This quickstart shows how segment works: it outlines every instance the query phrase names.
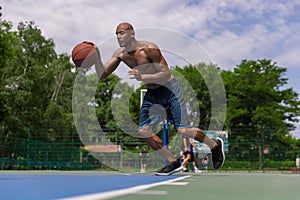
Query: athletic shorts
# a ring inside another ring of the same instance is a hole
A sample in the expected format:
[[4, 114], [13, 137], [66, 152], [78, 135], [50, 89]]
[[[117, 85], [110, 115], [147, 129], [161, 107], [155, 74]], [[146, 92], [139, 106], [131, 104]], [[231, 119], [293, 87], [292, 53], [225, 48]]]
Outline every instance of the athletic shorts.
[[189, 160], [190, 162], [194, 162], [195, 160], [194, 153], [190, 151], [188, 151], [184, 152], [184, 154], [185, 156], [190, 155], [190, 159]]
[[147, 163], [147, 158], [142, 158], [141, 161], [144, 165], [145, 164]]
[[145, 127], [143, 126], [153, 125], [153, 128], [156, 128], [159, 123], [166, 119], [169, 123], [173, 124], [177, 128], [190, 127], [186, 106], [181, 89], [177, 80], [176, 79], [172, 79], [163, 86], [155, 89], [147, 89], [140, 112], [140, 118], [139, 122], [140, 124], [140, 128]]

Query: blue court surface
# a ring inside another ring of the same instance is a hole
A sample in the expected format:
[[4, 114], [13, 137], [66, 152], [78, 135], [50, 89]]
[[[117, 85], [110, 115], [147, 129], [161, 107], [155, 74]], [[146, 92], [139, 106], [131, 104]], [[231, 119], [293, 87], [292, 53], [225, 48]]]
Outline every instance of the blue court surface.
[[116, 191], [122, 191], [122, 195], [132, 191], [137, 191], [142, 189], [146, 189], [160, 183], [178, 178], [174, 176], [160, 177], [152, 175], [137, 175], [121, 174], [117, 175], [113, 174], [50, 174], [33, 174], [0, 174], [0, 199], [14, 200], [12, 199], [21, 200], [38, 200], [59, 199], [81, 197], [88, 195], [87, 199], [103, 199], [115, 196], [114, 193], [104, 196], [108, 194], [103, 192]]

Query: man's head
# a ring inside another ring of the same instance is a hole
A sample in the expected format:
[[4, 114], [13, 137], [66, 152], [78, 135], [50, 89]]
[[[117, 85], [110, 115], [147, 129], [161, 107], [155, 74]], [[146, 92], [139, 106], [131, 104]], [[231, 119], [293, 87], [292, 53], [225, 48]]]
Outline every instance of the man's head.
[[116, 34], [118, 41], [119, 45], [122, 47], [129, 45], [132, 40], [135, 40], [135, 34], [133, 26], [129, 23], [127, 22], [123, 22], [118, 25], [116, 29]]

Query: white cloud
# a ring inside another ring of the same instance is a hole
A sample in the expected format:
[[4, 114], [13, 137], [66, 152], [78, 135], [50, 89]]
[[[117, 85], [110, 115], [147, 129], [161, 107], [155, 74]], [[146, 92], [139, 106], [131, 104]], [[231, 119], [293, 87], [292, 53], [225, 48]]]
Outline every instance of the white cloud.
[[[242, 57], [250, 57], [254, 58], [259, 55], [271, 55], [269, 47], [272, 47], [272, 43], [279, 46], [285, 36], [276, 34], [277, 33], [283, 33], [287, 30], [279, 27], [286, 27], [285, 17], [293, 10], [293, 5], [290, 3], [251, 1], [247, 2], [238, 0], [232, 1], [204, 1], [199, 3], [195, 3], [190, 6], [181, 2], [173, 3], [175, 2], [170, 0], [162, 2], [158, 0], [150, 1], [132, 1], [129, 3], [126, 1], [89, 1], [85, 0], [74, 3], [70, 0], [61, 1], [57, 0], [47, 2], [39, 0], [35, 1], [26, 0], [28, 1], [9, 1], [8, 5], [4, 5], [4, 18], [6, 17], [16, 23], [26, 20], [33, 20], [39, 25], [46, 36], [54, 38], [59, 52], [69, 52], [73, 45], [82, 40], [92, 40], [98, 43], [114, 35], [114, 30], [117, 24], [122, 21], [128, 21], [133, 23], [137, 28], [152, 27], [159, 27], [170, 28], [184, 33], [194, 37], [200, 43], [206, 46], [220, 60], [219, 64], [222, 65], [234, 64], [231, 62], [226, 62], [226, 58], [232, 61], [236, 64]], [[266, 19], [264, 18], [272, 12], [278, 13], [278, 15], [272, 15]], [[275, 33], [268, 33], [269, 28], [274, 29]], [[266, 44], [266, 48], [257, 48], [264, 43]], [[235, 58], [229, 58], [234, 51], [235, 53]], [[214, 53], [219, 51], [221, 55]], [[274, 38], [274, 41], [267, 40]]]
[[289, 67], [296, 67], [300, 64], [298, 58], [300, 41], [299, 36], [300, 22], [295, 19], [299, 10], [300, 3], [293, 1], [268, 1], [262, 2], [258, 0], [242, 1], [244, 0], [222, 1], [180, 1], [175, 3], [171, 0], [162, 1], [158, 0], [146, 1], [125, 1], [119, 0], [115, 1], [103, 0], [99, 1], [87, 0], [76, 1], [68, 0], [63, 1], [57, 0], [48, 1], [36, 0], [28, 0], [22, 1], [12, 0], [6, 2], [3, 6], [3, 18], [13, 22], [16, 27], [17, 22], [33, 20], [39, 26], [46, 37], [54, 39], [57, 51], [61, 53], [65, 52], [70, 53], [73, 46], [79, 42], [86, 40], [93, 41], [98, 44], [113, 36], [117, 24], [122, 21], [130, 21], [136, 28], [153, 27], [169, 28], [188, 35], [195, 39], [198, 43], [204, 46], [218, 65], [231, 68], [238, 64], [243, 59], [257, 59], [266, 58], [273, 59], [284, 66]]
[[300, 139], [300, 123], [296, 123], [295, 125], [296, 127], [295, 131], [293, 131], [291, 132], [293, 136], [297, 138], [298, 139]]

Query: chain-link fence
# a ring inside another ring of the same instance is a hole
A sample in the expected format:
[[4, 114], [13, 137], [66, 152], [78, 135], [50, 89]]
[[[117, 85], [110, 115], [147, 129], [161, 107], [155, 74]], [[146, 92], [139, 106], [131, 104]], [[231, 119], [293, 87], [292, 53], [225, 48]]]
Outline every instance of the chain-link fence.
[[[2, 170], [8, 169], [35, 170], [51, 169], [56, 170], [87, 170], [98, 169], [103, 170], [107, 169], [120, 170], [132, 170], [137, 171], [140, 169], [141, 159], [140, 152], [143, 147], [148, 145], [142, 140], [130, 141], [123, 138], [114, 138], [112, 143], [108, 145], [93, 139], [89, 144], [83, 144], [72, 130], [67, 130], [67, 132], [71, 132], [70, 137], [62, 139], [65, 141], [51, 141], [32, 137], [32, 133], [28, 133], [26, 138], [7, 136], [0, 137], [0, 147], [1, 157], [0, 166]], [[296, 166], [295, 162], [297, 155], [300, 155], [300, 145], [299, 140], [292, 140], [295, 142], [288, 144], [277, 141], [274, 137], [270, 139], [270, 135], [276, 134], [273, 132], [266, 132], [265, 136], [257, 140], [245, 141], [245, 136], [242, 141], [236, 138], [234, 142], [229, 134], [227, 146], [226, 160], [222, 170], [293, 170]], [[147, 161], [147, 167], [155, 169], [160, 168], [165, 164], [164, 159], [148, 147], [149, 153]], [[174, 155], [178, 157], [181, 149], [181, 137], [171, 132], [170, 142], [168, 147]], [[195, 157], [200, 169], [203, 167], [201, 160], [206, 155], [211, 156], [206, 152], [198, 152]], [[39, 129], [40, 138], [44, 138], [44, 135], [49, 133]], [[115, 134], [115, 130], [110, 131]]]

